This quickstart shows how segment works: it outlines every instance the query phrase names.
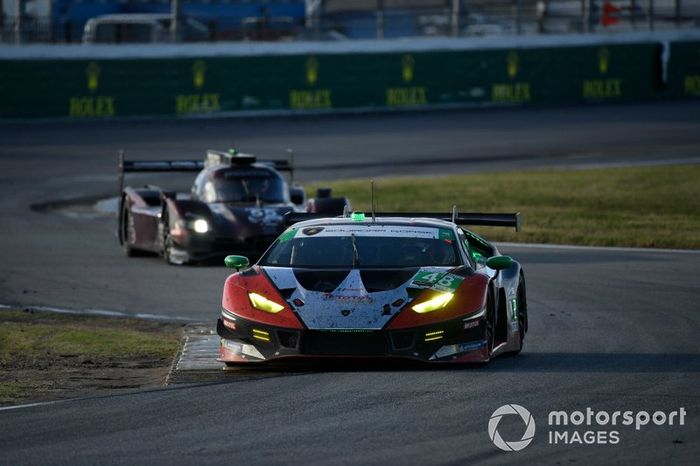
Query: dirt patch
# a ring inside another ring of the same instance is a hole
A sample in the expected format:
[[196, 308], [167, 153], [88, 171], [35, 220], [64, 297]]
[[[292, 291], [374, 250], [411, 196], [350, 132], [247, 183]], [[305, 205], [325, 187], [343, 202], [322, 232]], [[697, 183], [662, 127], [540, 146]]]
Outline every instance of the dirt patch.
[[117, 393], [130, 390], [163, 386], [174, 357], [179, 349], [184, 325], [135, 319], [65, 315], [15, 310], [0, 310], [0, 405], [10, 405], [31, 402], [56, 400], [75, 397]]

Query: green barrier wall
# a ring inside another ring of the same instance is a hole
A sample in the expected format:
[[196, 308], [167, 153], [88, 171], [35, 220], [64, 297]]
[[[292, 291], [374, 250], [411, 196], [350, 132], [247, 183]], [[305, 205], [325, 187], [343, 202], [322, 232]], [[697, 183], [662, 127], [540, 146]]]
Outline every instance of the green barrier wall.
[[700, 41], [691, 41], [689, 42], [671, 42], [670, 47], [670, 54], [667, 71], [668, 94], [672, 97], [700, 97]]
[[441, 104], [486, 105], [559, 104], [593, 101], [619, 101], [653, 99], [660, 93], [661, 45], [653, 43], [619, 45], [406, 53], [370, 53], [225, 57], [193, 59], [39, 60], [0, 60], [0, 118], [66, 117], [83, 118], [158, 115], [190, 115], [225, 112], [265, 110], [312, 110], [366, 108], [401, 108]]

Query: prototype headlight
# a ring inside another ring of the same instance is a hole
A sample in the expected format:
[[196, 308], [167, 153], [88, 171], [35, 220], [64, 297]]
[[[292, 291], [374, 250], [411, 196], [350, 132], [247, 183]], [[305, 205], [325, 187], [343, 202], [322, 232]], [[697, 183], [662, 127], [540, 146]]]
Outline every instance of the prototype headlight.
[[272, 313], [277, 313], [284, 309], [285, 307], [259, 294], [252, 292], [248, 292], [248, 296], [251, 303], [254, 308], [264, 311]]
[[425, 313], [435, 311], [443, 308], [451, 301], [454, 296], [454, 293], [442, 293], [429, 300], [412, 306], [413, 310], [418, 313]]
[[208, 232], [209, 230], [209, 223], [204, 219], [197, 219], [192, 223], [192, 227], [195, 232], [198, 233], [203, 234]]

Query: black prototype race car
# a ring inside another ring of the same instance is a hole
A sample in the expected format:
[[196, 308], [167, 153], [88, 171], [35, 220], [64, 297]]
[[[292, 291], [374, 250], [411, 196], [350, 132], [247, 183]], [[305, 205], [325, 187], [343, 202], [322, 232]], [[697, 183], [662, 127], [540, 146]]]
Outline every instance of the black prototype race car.
[[[292, 184], [293, 166], [289, 160], [258, 160], [253, 156], [235, 151], [223, 152], [209, 150], [204, 160], [128, 161], [119, 155], [119, 183], [120, 187], [118, 239], [126, 255], [132, 256], [140, 252], [149, 252], [162, 255], [169, 264], [183, 264], [231, 254], [258, 256], [285, 230], [284, 215], [291, 212], [314, 212], [330, 216], [342, 214], [350, 202], [344, 197], [331, 197], [331, 189], [319, 189], [316, 198], [307, 200], [304, 189], [299, 184]], [[157, 186], [147, 185], [141, 188], [124, 187], [124, 174], [133, 172], [199, 172], [189, 193], [166, 192]], [[289, 184], [285, 178], [280, 172], [289, 172]]]

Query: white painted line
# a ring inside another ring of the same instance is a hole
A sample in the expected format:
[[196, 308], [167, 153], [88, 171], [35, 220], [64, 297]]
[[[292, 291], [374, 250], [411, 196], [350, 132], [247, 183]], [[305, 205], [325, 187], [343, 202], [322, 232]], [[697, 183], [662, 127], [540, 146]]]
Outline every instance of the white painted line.
[[538, 249], [582, 250], [608, 252], [623, 252], [646, 253], [667, 253], [700, 254], [700, 250], [686, 249], [673, 249], [651, 248], [619, 247], [591, 246], [556, 244], [530, 243], [498, 242], [494, 242], [498, 248], [503, 247], [510, 247]]
[[82, 310], [61, 308], [49, 306], [29, 306], [20, 304], [14, 305], [0, 304], [0, 309], [14, 309], [61, 314], [92, 316], [114, 317], [123, 318], [133, 318], [138, 319], [171, 322], [175, 321], [180, 322], [196, 322], [202, 320], [193, 318], [172, 316], [144, 313], [131, 313], [118, 311], [99, 309], [80, 309]]
[[646, 167], [674, 165], [694, 165], [700, 163], [700, 157], [689, 156], [691, 157], [679, 158], [670, 158], [666, 159], [662, 158], [637, 161], [631, 161], [588, 163], [585, 162], [576, 164], [568, 165], [561, 167], [554, 165], [547, 165], [547, 168], [551, 167], [555, 169], [564, 169], [581, 170], [594, 169], [617, 168], [640, 167]]
[[0, 407], [0, 411], [7, 411], [11, 410], [22, 409], [31, 407], [48, 405], [60, 403], [68, 401], [72, 401], [67, 399], [68, 400], [59, 400], [44, 402], [38, 402], [26, 404], [10, 406]]

